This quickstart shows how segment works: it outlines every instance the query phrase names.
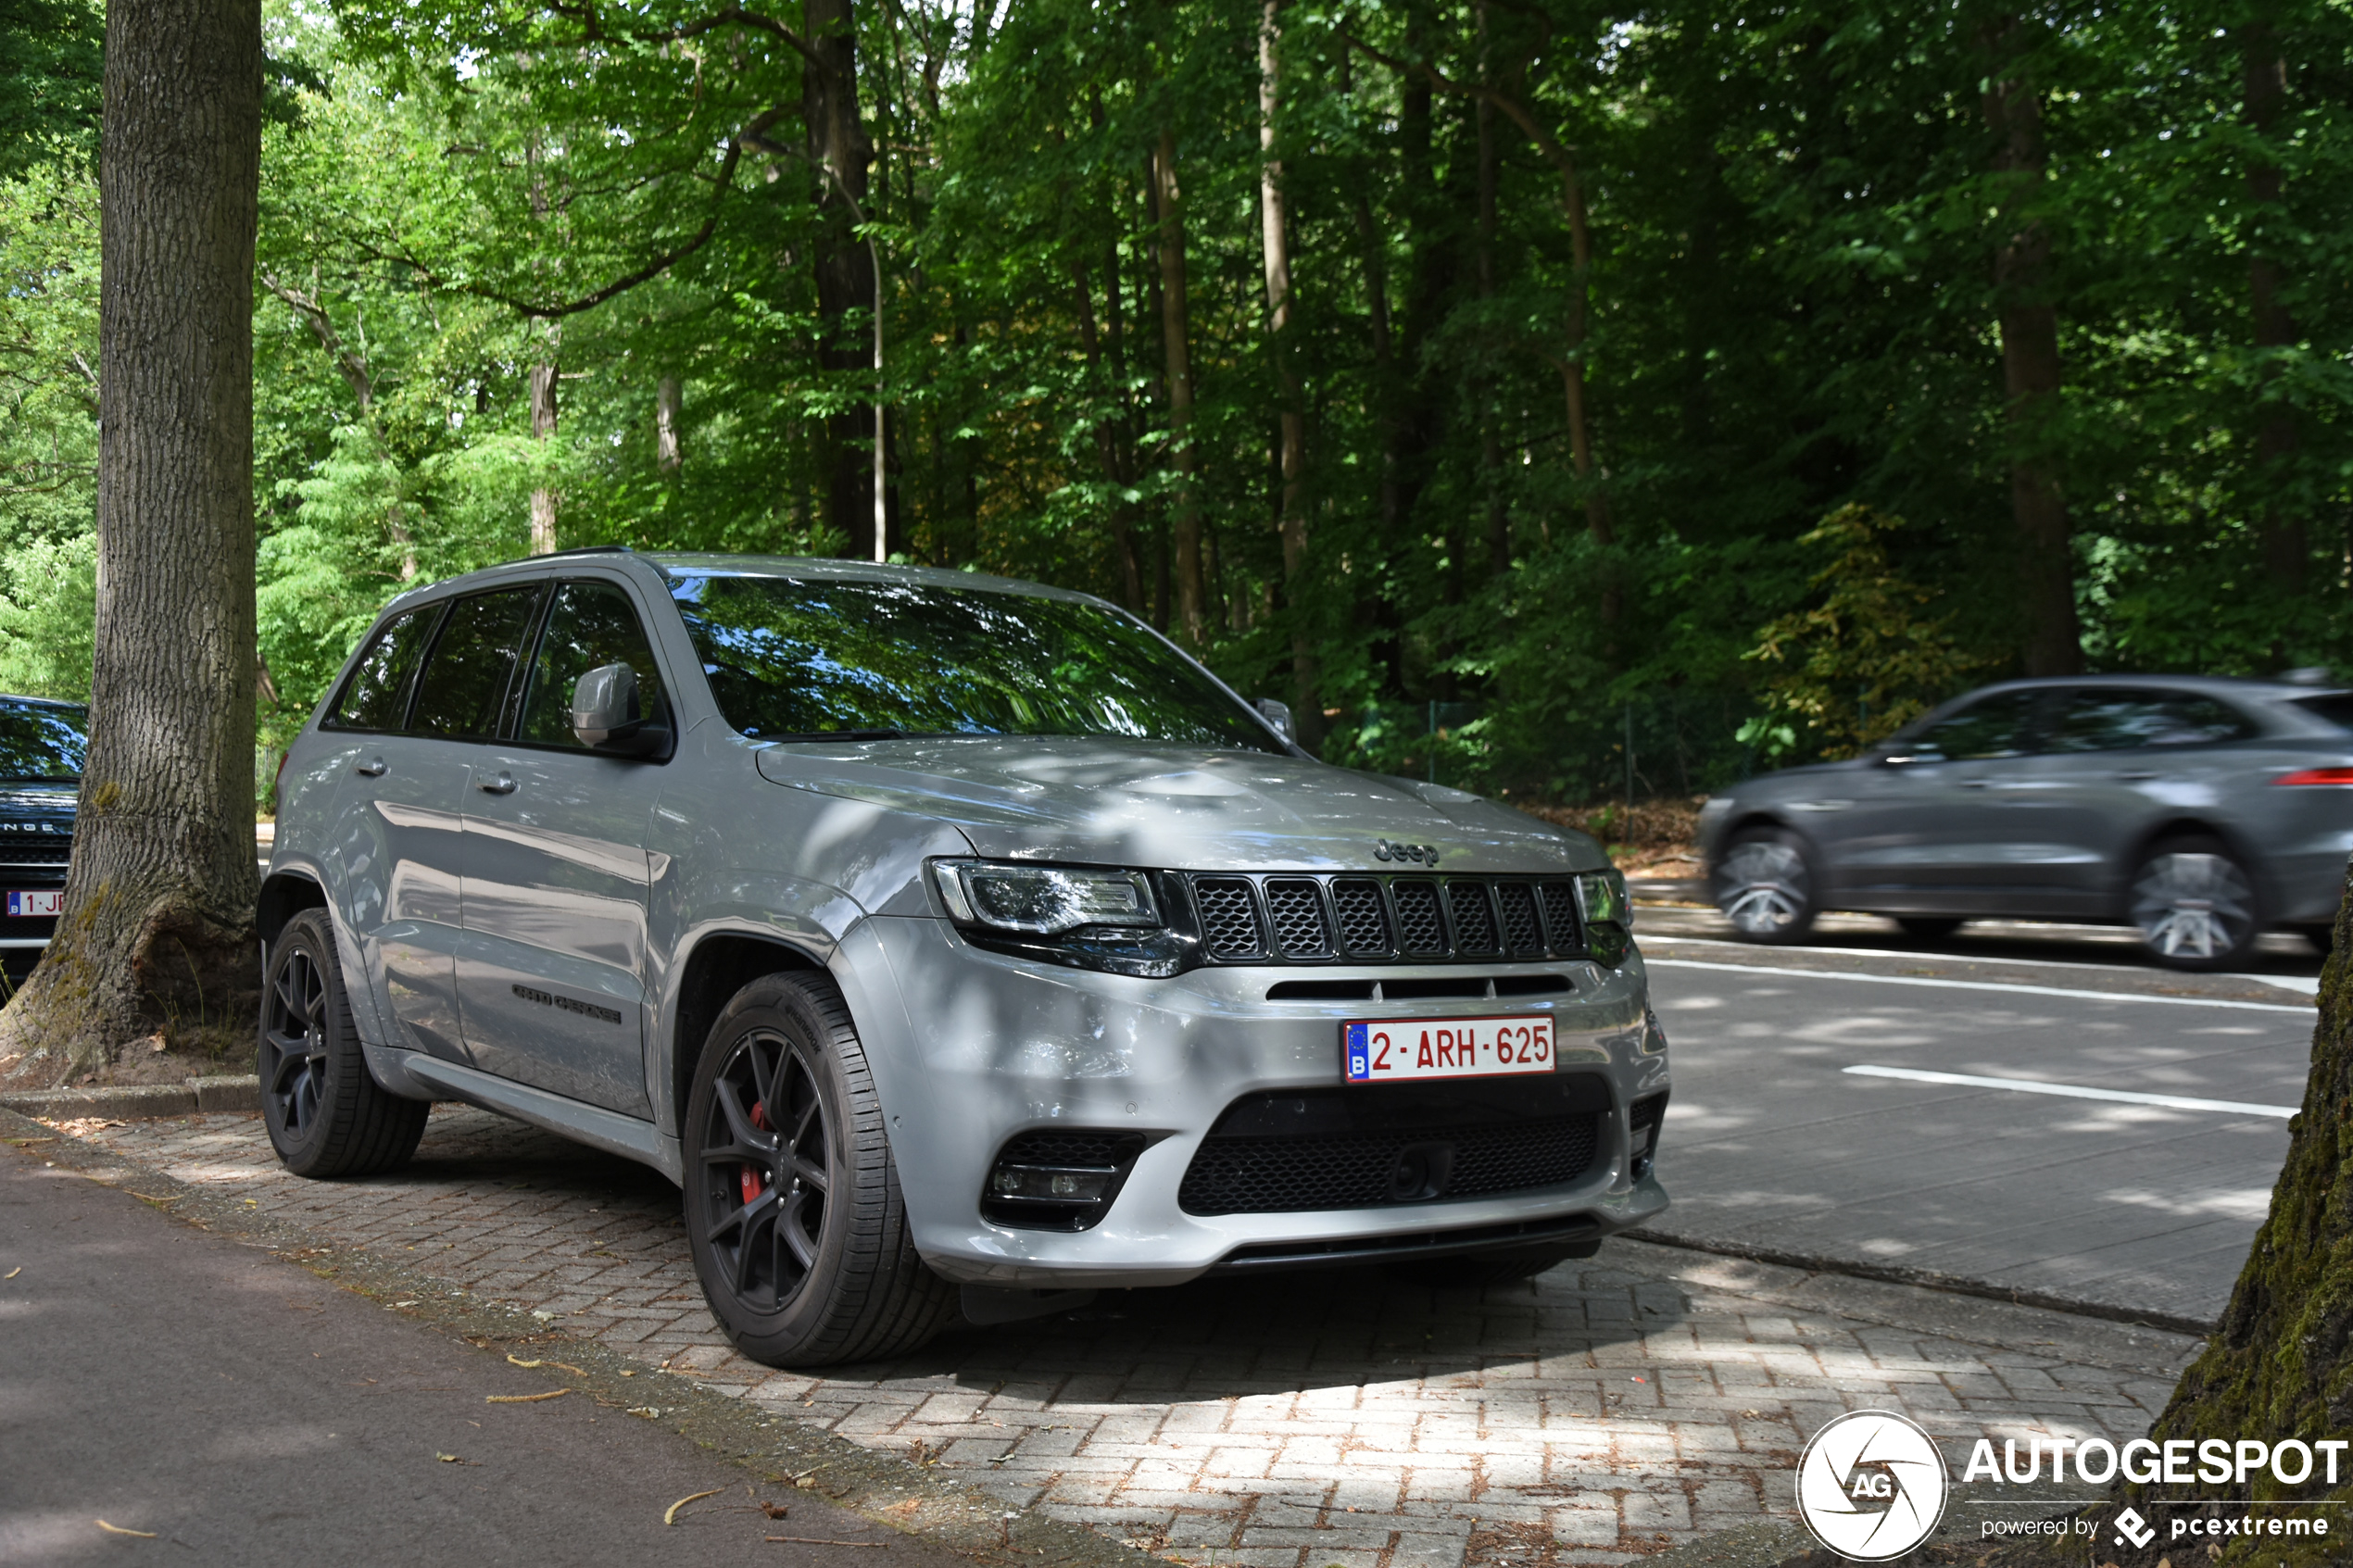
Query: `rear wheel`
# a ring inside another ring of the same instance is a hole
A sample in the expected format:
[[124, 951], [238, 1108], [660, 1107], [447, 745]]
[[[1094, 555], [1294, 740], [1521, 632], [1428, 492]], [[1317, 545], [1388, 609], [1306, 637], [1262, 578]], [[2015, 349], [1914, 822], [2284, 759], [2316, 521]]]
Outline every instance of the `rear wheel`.
[[1757, 827], [1736, 834], [1714, 871], [1714, 900], [1742, 940], [1782, 945], [1799, 940], [1810, 930], [1817, 914], [1817, 880], [1802, 841], [1783, 830]]
[[293, 915], [271, 947], [261, 1017], [258, 1064], [266, 1131], [281, 1160], [295, 1173], [318, 1179], [378, 1174], [408, 1163], [422, 1135], [431, 1104], [389, 1094], [370, 1076], [346, 993], [329, 917], [323, 909], [308, 909]]
[[772, 974], [746, 985], [713, 1025], [696, 1069], [686, 1118], [686, 1218], [694, 1261], [714, 1318], [744, 1355], [774, 1366], [810, 1367], [903, 1353], [924, 1344], [953, 1318], [958, 1295], [917, 1257], [890, 1154], [879, 1099], [847, 1007], [829, 979]]
[[2221, 840], [2198, 835], [2162, 842], [2145, 856], [2133, 877], [2130, 915], [2146, 947], [2161, 964], [2181, 970], [2211, 971], [2235, 967], [2251, 952], [2262, 930], [2252, 879]]

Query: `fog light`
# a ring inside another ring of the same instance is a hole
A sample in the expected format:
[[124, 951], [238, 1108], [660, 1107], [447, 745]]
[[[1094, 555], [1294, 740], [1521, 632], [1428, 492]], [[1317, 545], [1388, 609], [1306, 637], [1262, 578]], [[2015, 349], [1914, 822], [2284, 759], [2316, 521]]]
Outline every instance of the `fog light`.
[[1058, 1202], [1092, 1202], [1100, 1200], [1116, 1172], [1109, 1170], [1065, 1169], [1005, 1162], [995, 1167], [990, 1177], [990, 1191], [998, 1197], [1018, 1200]]

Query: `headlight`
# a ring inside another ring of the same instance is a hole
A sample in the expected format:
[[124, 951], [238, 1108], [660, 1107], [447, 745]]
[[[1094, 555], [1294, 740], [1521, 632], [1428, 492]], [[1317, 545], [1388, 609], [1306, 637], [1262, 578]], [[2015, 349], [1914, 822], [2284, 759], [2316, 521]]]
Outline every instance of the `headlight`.
[[1590, 956], [1614, 969], [1623, 963], [1632, 946], [1633, 912], [1624, 875], [1614, 868], [1602, 872], [1579, 874], [1575, 884]]
[[1178, 973], [1198, 962], [1198, 943], [1189, 935], [1170, 929], [1152, 873], [1138, 871], [966, 860], [934, 861], [934, 882], [954, 922], [968, 940], [985, 947], [1071, 966], [1160, 979]]

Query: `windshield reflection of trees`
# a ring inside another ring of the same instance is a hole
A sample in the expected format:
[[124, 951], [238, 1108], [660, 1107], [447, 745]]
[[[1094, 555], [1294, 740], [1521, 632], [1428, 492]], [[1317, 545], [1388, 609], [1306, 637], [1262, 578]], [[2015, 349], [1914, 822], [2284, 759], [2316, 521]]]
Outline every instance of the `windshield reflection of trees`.
[[840, 580], [712, 576], [682, 579], [673, 590], [723, 711], [732, 726], [747, 735], [767, 737], [842, 734], [1107, 735], [1216, 747], [1277, 750], [1255, 719], [1140, 625], [1113, 611], [1076, 601], [931, 585]]
[[0, 778], [21, 781], [69, 781], [78, 779], [82, 770], [86, 740], [87, 712], [80, 708], [40, 709], [0, 707]]

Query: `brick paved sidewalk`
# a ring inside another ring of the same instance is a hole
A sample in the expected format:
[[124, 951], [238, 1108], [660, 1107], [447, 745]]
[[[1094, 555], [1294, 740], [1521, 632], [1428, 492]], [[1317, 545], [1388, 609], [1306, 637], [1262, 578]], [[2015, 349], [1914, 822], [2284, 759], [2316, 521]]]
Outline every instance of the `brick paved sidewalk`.
[[474, 1110], [439, 1107], [409, 1170], [364, 1183], [304, 1183], [277, 1167], [256, 1115], [222, 1114], [64, 1129], [333, 1242], [411, 1263], [436, 1289], [507, 1301], [724, 1391], [985, 1483], [1013, 1505], [1035, 1506], [1174, 1558], [1245, 1568], [1442, 1568], [1618, 1562], [1788, 1508], [1795, 1453], [1817, 1425], [1845, 1408], [1897, 1408], [1940, 1436], [2142, 1436], [2196, 1342], [2179, 1336], [1901, 1286], [1840, 1279], [1621, 1240], [1534, 1282], [1478, 1292], [1416, 1288], [1366, 1271], [1215, 1281], [1158, 1292], [1105, 1293], [1089, 1311], [1040, 1323], [959, 1332], [909, 1360], [813, 1375], [775, 1372], [736, 1357], [711, 1325], [686, 1252], [675, 1190], [655, 1173]]

